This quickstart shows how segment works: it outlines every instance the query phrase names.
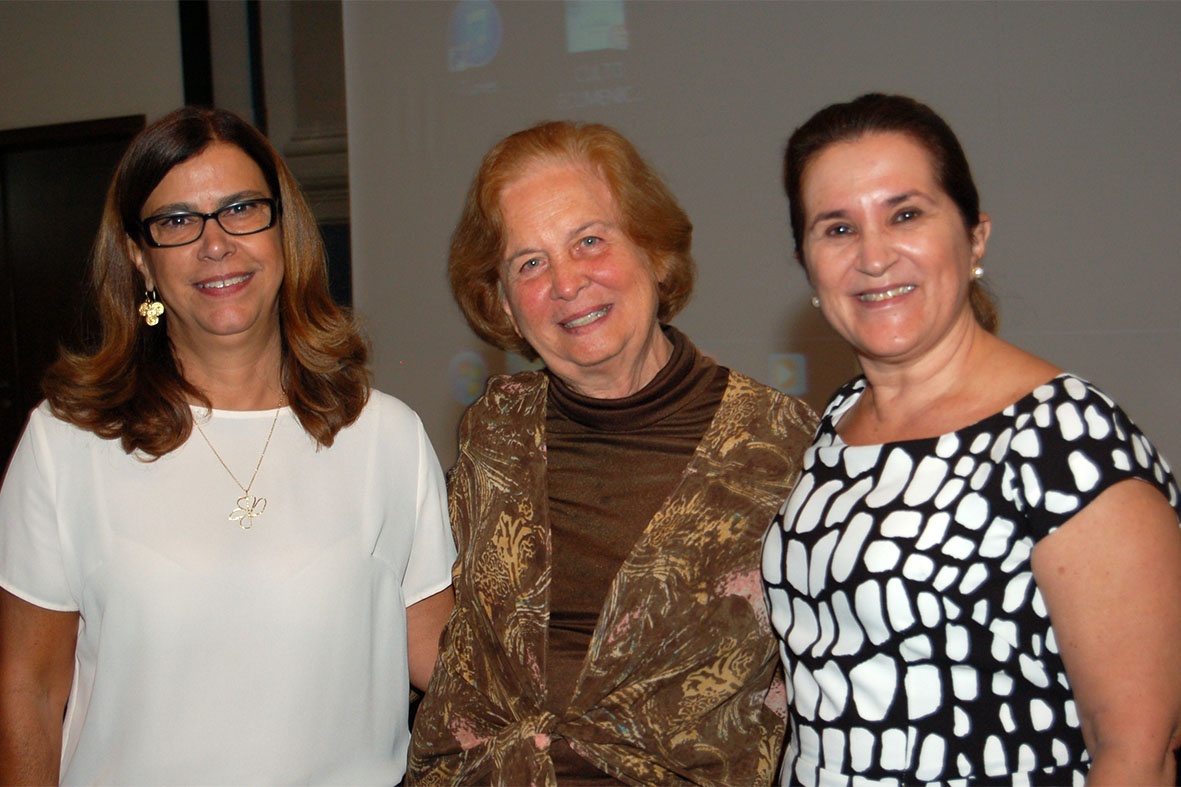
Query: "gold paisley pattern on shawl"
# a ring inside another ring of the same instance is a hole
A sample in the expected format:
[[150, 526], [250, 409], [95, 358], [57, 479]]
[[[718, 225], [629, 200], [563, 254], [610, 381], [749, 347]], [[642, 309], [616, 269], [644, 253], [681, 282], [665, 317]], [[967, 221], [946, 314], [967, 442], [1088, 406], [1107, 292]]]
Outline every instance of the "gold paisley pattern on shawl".
[[533, 757], [506, 759], [506, 752], [527, 752], [522, 731], [540, 724], [539, 708], [544, 692], [542, 655], [548, 618], [549, 552], [542, 422], [533, 416], [544, 409], [546, 387], [541, 373], [526, 373], [515, 378], [493, 378], [478, 406], [468, 411], [460, 425], [460, 455], [448, 475], [449, 509], [459, 555], [452, 573], [457, 605], [442, 639], [438, 664], [414, 725], [420, 739], [444, 744], [445, 750], [431, 749], [440, 758], [425, 760], [410, 754], [420, 784], [454, 784], [490, 770], [539, 773], [540, 764], [524, 766]]
[[554, 784], [547, 746], [558, 734], [591, 763], [627, 784], [770, 784], [779, 760], [786, 723], [786, 695], [760, 583], [761, 537], [798, 475], [801, 456], [815, 429], [815, 414], [800, 402], [732, 371], [722, 403], [676, 488], [655, 515], [612, 583], [569, 709], [560, 719], [544, 712], [544, 639], [548, 620], [549, 558], [544, 451], [546, 378], [538, 372], [491, 380], [486, 395], [468, 411], [461, 428], [460, 459], [449, 475], [451, 513], [461, 557], [455, 568], [456, 610], [446, 632], [432, 684], [415, 723], [409, 774], [414, 783]]

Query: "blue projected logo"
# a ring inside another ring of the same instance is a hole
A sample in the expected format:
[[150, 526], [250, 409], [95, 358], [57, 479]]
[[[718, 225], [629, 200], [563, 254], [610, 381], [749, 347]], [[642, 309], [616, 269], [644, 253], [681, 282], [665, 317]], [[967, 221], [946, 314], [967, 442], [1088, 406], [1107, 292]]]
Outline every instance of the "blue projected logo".
[[485, 66], [494, 59], [499, 50], [502, 37], [502, 25], [499, 13], [491, 0], [461, 0], [452, 13], [448, 30], [448, 70], [455, 72]]

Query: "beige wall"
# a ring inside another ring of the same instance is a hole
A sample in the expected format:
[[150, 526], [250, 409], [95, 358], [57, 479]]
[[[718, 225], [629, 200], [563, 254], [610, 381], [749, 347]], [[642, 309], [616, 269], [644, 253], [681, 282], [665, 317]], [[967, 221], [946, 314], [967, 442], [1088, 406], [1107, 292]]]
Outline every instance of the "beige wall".
[[163, 0], [148, 2], [120, 0], [41, 2], [26, 0], [0, 1], [0, 29], [3, 33], [3, 51], [0, 55], [0, 130], [138, 114], [154, 118], [183, 103], [179, 24], [176, 3]]

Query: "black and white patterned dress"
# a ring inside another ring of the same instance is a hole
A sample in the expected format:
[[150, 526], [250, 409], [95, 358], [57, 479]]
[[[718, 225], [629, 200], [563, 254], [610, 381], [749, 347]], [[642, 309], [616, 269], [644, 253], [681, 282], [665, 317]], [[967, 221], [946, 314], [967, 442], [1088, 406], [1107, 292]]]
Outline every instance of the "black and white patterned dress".
[[1043, 600], [1034, 582], [1030, 562], [1033, 546], [1114, 483], [1129, 478], [1142, 478], [1160, 489], [1181, 515], [1181, 494], [1165, 460], [1112, 400], [1087, 382], [1065, 373], [996, 414], [961, 430], [933, 438], [867, 446], [847, 446], [834, 428], [865, 388], [864, 377], [844, 385], [829, 404], [794, 491], [772, 523], [764, 541], [763, 575], [789, 686], [791, 737], [781, 776], [784, 784], [814, 785], [948, 783], [1061, 784], [1082, 783], [1088, 763], [1075, 706]]

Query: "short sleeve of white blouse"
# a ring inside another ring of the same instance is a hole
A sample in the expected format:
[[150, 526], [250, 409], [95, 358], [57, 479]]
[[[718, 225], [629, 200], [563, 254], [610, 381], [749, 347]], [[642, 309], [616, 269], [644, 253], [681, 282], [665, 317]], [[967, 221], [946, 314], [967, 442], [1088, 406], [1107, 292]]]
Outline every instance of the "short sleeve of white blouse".
[[[318, 449], [290, 410], [256, 412], [194, 411], [217, 454], [195, 433], [177, 450], [151, 463], [126, 454], [117, 441], [102, 440], [55, 418], [44, 404], [33, 412], [0, 492], [0, 586], [39, 607], [80, 613], [75, 675], [64, 726], [62, 783], [178, 784], [397, 783], [403, 774], [408, 737], [406, 607], [448, 586], [455, 552], [449, 529], [442, 472], [418, 417], [398, 400], [375, 391], [357, 421], [339, 432], [332, 447]], [[218, 458], [241, 480], [249, 479], [273, 425], [274, 431], [250, 493], [267, 501], [256, 518], [234, 517], [242, 492]]]
[[1116, 482], [1138, 478], [1158, 488], [1181, 517], [1181, 495], [1167, 463], [1119, 407], [1098, 389], [1073, 375], [1061, 375], [1000, 412], [966, 428], [934, 438], [868, 446], [846, 446], [834, 426], [864, 390], [864, 379], [853, 380], [836, 394], [825, 413], [799, 482], [768, 530], [764, 545], [764, 578], [792, 694], [793, 743], [785, 757], [784, 782], [843, 784], [855, 776], [901, 783], [985, 779], [1057, 784], [1082, 780], [1087, 759], [1068, 682], [1029, 562], [1034, 545]]

